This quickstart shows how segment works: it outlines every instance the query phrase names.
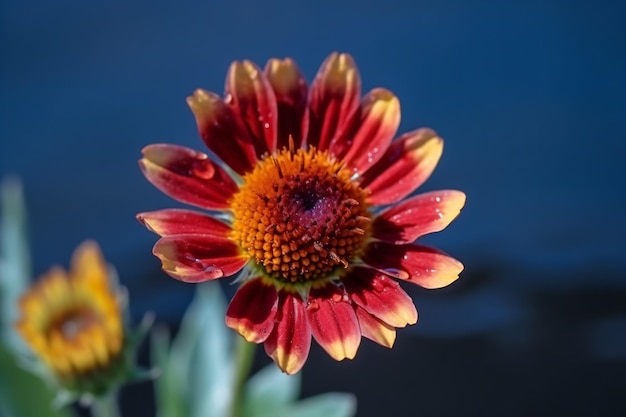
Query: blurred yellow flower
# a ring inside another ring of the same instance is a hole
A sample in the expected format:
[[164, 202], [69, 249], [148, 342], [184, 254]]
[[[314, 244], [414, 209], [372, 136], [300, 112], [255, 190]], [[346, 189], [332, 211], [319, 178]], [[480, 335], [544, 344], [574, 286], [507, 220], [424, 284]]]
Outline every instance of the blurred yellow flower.
[[108, 267], [97, 244], [92, 241], [86, 241], [77, 248], [72, 257], [71, 268], [67, 271], [57, 266], [52, 268], [21, 297], [19, 304], [19, 319], [16, 324], [17, 330], [36, 355], [52, 372], [59, 381], [73, 384], [84, 377], [91, 379], [102, 374], [112, 375], [111, 369], [118, 367], [125, 340], [122, 312], [121, 299], [109, 277]]

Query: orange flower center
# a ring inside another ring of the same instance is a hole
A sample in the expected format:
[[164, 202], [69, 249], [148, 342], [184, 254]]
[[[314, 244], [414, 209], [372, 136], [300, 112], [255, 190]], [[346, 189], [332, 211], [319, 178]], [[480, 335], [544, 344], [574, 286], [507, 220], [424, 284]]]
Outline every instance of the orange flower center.
[[352, 173], [326, 152], [320, 152], [313, 148], [306, 150], [285, 149], [260, 161], [252, 171], [244, 176], [244, 183], [232, 199], [231, 206], [234, 213], [233, 238], [248, 255], [271, 277], [287, 283], [302, 282], [328, 278], [338, 266], [346, 268], [351, 260], [358, 254], [367, 235], [371, 218], [365, 202], [366, 193], [351, 177]]

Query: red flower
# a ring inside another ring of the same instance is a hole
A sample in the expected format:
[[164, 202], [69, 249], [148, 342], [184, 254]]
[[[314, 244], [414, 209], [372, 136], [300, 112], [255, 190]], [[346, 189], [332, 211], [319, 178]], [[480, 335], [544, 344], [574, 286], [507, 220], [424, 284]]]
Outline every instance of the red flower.
[[431, 129], [417, 129], [392, 141], [400, 121], [399, 100], [388, 90], [376, 88], [361, 98], [361, 80], [355, 64], [349, 55], [332, 53], [323, 64], [309, 88], [293, 60], [270, 59], [263, 71], [250, 61], [232, 63], [227, 76], [225, 97], [199, 89], [187, 100], [195, 116], [202, 139], [217, 158], [180, 146], [161, 144], [146, 146], [139, 166], [149, 181], [174, 199], [205, 209], [210, 213], [173, 209], [138, 214], [138, 218], [147, 228], [162, 236], [153, 249], [167, 274], [186, 282], [200, 282], [238, 274], [241, 284], [226, 313], [226, 324], [251, 342], [264, 343], [266, 351], [285, 373], [299, 372], [308, 355], [312, 336], [336, 360], [355, 357], [362, 335], [388, 348], [394, 344], [396, 328], [417, 322], [416, 306], [395, 279], [430, 288], [444, 287], [457, 279], [464, 266], [441, 251], [412, 243], [422, 235], [442, 230], [457, 216], [466, 199], [460, 191], [437, 191], [406, 198], [429, 177], [442, 154], [443, 142]]

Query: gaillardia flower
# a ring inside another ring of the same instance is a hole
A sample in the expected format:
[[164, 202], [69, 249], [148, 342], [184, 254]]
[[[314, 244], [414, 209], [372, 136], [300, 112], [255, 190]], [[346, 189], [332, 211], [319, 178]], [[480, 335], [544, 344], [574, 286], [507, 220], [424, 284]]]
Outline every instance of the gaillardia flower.
[[127, 370], [123, 352], [126, 344], [120, 295], [115, 290], [109, 277], [109, 269], [96, 243], [88, 240], [75, 249], [69, 272], [60, 267], [53, 267], [21, 297], [19, 304], [20, 317], [15, 327], [30, 348], [63, 387], [77, 393], [102, 394]]
[[251, 342], [264, 343], [267, 354], [288, 374], [299, 371], [308, 357], [312, 337], [336, 360], [354, 357], [363, 336], [390, 348], [395, 341], [395, 329], [417, 322], [417, 310], [396, 280], [411, 282], [426, 288], [440, 288], [454, 281], [464, 266], [441, 251], [412, 243], [421, 235], [442, 230], [457, 216], [466, 199], [460, 191], [437, 191], [406, 198], [430, 176], [442, 153], [443, 142], [431, 129], [418, 129], [393, 140], [400, 121], [400, 106], [395, 94], [377, 87], [361, 98], [361, 80], [356, 66], [350, 55], [333, 53], [326, 59], [309, 88], [293, 60], [270, 59], [263, 71], [250, 61], [234, 62], [228, 71], [224, 97], [198, 89], [187, 101], [195, 116], [202, 140], [212, 152], [212, 156], [180, 146], [161, 144], [144, 147], [140, 167], [150, 183], [178, 201], [206, 209], [207, 214], [178, 208], [138, 214], [139, 221], [162, 237], [152, 249], [167, 274], [186, 282], [200, 282], [239, 274], [240, 285], [227, 310], [225, 323]]

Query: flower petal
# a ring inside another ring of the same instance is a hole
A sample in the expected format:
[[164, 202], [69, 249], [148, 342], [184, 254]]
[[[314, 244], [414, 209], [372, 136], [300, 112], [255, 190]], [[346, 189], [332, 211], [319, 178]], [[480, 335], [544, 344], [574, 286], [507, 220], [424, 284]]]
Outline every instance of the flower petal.
[[199, 89], [187, 98], [187, 102], [194, 114], [200, 135], [206, 145], [212, 151], [235, 171], [241, 174], [251, 170], [257, 161], [252, 140], [245, 126], [233, 109], [224, 102], [221, 97], [214, 93]]
[[354, 112], [346, 126], [331, 145], [330, 150], [337, 158], [345, 161], [351, 168], [360, 173], [365, 171], [379, 160], [387, 149], [397, 131], [400, 121], [400, 103], [394, 94], [385, 89], [378, 88], [371, 91], [364, 97], [358, 110]]
[[323, 288], [310, 290], [306, 312], [310, 323], [313, 336], [326, 352], [334, 359], [338, 361], [346, 358], [351, 359], [356, 355], [361, 339], [361, 334], [357, 318], [348, 296], [339, 288], [333, 285], [329, 285]]
[[404, 201], [380, 213], [375, 219], [372, 225], [373, 237], [391, 243], [398, 244], [411, 243], [421, 236], [430, 233], [441, 231], [455, 219], [464, 205], [466, 197], [463, 192], [452, 190], [443, 190], [426, 193]]
[[218, 220], [211, 216], [199, 212], [183, 209], [166, 209], [156, 211], [139, 213], [136, 217], [147, 229], [161, 236], [165, 236], [181, 234], [207, 234], [220, 237], [227, 237], [231, 230], [230, 226]]
[[[87, 286], [94, 286], [97, 288], [108, 288], [109, 284], [108, 275], [109, 271], [98, 244], [94, 241], [89, 240], [84, 242], [76, 248], [72, 256], [71, 263], [71, 269], [70, 276], [74, 281]], [[68, 295], [58, 294], [55, 299], [63, 299]]]
[[236, 61], [232, 63], [229, 69], [225, 85], [226, 101], [238, 113], [250, 132], [258, 159], [267, 152], [273, 153], [276, 149], [277, 141], [277, 108], [275, 95], [273, 90], [262, 70], [251, 61], [246, 60], [242, 62]]
[[210, 160], [206, 154], [181, 146], [165, 144], [153, 144], [145, 147], [142, 151], [144, 157], [139, 161], [139, 165], [146, 178], [161, 191], [173, 198], [181, 202], [208, 209], [225, 209], [229, 207], [228, 200], [238, 189], [236, 184], [224, 170]]
[[445, 287], [455, 281], [464, 267], [460, 262], [441, 251], [430, 247], [412, 244], [404, 245], [397, 245], [381, 242], [372, 242], [361, 259], [367, 264], [378, 270], [396, 278], [408, 281], [429, 289]]
[[358, 107], [361, 91], [361, 82], [359, 73], [355, 63], [349, 54], [339, 54], [335, 52], [330, 55], [321, 66], [311, 86], [310, 99], [310, 123], [308, 137], [308, 144], [315, 146], [320, 150], [326, 150], [332, 140], [343, 128], [349, 117]]
[[417, 320], [417, 312], [411, 297], [400, 287], [399, 283], [382, 273], [369, 268], [354, 268], [342, 281], [353, 302], [384, 322], [394, 327], [404, 327], [408, 324], [415, 324]]
[[433, 130], [424, 128], [403, 135], [391, 144], [381, 159], [362, 175], [361, 187], [366, 188], [370, 193], [369, 202], [374, 205], [382, 205], [396, 202], [408, 195], [427, 180], [433, 171], [443, 151], [443, 140], [437, 136]]
[[306, 82], [295, 62], [289, 58], [282, 60], [273, 58], [268, 61], [264, 70], [266, 76], [274, 92], [276, 97], [278, 116], [278, 128], [277, 147], [279, 150], [289, 146], [289, 136], [293, 138], [294, 143], [296, 150], [300, 147], [307, 132], [309, 119], [308, 114], [307, 99], [308, 87]]
[[228, 238], [204, 234], [183, 234], [163, 237], [155, 245], [152, 252], [161, 260], [163, 271], [175, 278], [185, 282], [201, 282], [234, 275], [244, 266], [248, 259], [240, 253], [238, 246]]
[[304, 304], [297, 294], [293, 294], [285, 292], [280, 292], [279, 297], [277, 313], [275, 317], [275, 322], [274, 329], [266, 341], [264, 345], [266, 353], [272, 358], [282, 371], [288, 374], [295, 374], [302, 368], [309, 354], [311, 342], [311, 329], [306, 317]]
[[241, 334], [248, 342], [257, 343], [264, 342], [269, 336], [274, 326], [274, 319], [276, 315], [278, 304], [278, 295], [274, 286], [266, 284], [261, 278], [255, 278], [245, 283], [238, 289], [230, 303], [226, 312], [226, 325]]
[[389, 325], [378, 319], [360, 307], [356, 306], [355, 310], [359, 323], [362, 335], [367, 338], [381, 345], [389, 348], [393, 347], [396, 336], [396, 331], [394, 327]]

